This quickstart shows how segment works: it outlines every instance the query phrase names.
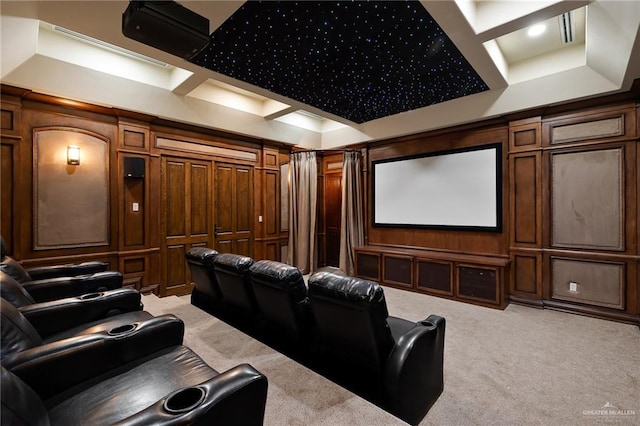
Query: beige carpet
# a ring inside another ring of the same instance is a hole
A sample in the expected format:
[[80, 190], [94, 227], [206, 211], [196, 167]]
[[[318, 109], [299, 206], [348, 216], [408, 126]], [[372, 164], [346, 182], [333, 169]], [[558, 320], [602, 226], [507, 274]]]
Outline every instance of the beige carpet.
[[[445, 390], [421, 424], [426, 425], [584, 425], [607, 423], [640, 426], [640, 329], [634, 326], [547, 310], [540, 310], [513, 304], [501, 311], [384, 287], [390, 315], [418, 321], [433, 313], [445, 317], [447, 321], [445, 340]], [[185, 343], [220, 372], [242, 362], [248, 362], [269, 378], [269, 388], [265, 418], [265, 425], [391, 425], [404, 423], [389, 414], [191, 305], [188, 297], [169, 297], [160, 299], [152, 295], [143, 297], [145, 309], [154, 314], [173, 313], [184, 320], [186, 325]]]

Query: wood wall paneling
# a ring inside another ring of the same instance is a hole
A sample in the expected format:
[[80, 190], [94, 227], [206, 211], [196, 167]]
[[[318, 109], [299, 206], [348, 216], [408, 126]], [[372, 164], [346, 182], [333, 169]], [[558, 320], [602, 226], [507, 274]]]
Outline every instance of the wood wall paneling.
[[144, 246], [146, 238], [145, 231], [146, 227], [145, 220], [145, 182], [141, 179], [124, 179], [124, 195], [123, 230], [122, 234], [124, 239], [123, 244], [124, 247], [135, 247]]
[[253, 228], [254, 194], [253, 181], [254, 171], [253, 167], [233, 164], [215, 163], [215, 205], [214, 209], [215, 237], [216, 242], [215, 247], [218, 251], [238, 254], [253, 257]]
[[541, 218], [542, 214], [541, 207], [541, 152], [536, 152], [511, 156], [511, 171], [510, 176], [511, 182], [511, 240], [513, 245], [537, 246], [541, 245]]
[[545, 147], [543, 167], [543, 179], [548, 190], [544, 193], [544, 243], [542, 296], [547, 307], [640, 324], [638, 297], [637, 259], [638, 235], [638, 164], [637, 113], [624, 106], [613, 106], [594, 110], [580, 111], [543, 120], [543, 143]]
[[506, 292], [510, 270], [510, 260], [506, 257], [495, 257], [472, 255], [461, 253], [427, 250], [390, 248], [383, 246], [366, 246], [355, 249], [356, 261], [356, 276], [377, 281], [383, 284], [446, 297], [494, 308], [503, 309], [506, 305]]
[[542, 120], [542, 138], [543, 146], [547, 147], [573, 143], [585, 144], [592, 143], [598, 143], [636, 137], [636, 120], [635, 111], [627, 106], [614, 106], [576, 112], [557, 117]]
[[21, 106], [19, 100], [15, 99], [10, 99], [3, 96], [0, 108], [0, 132], [3, 136], [16, 137], [20, 137], [21, 133]]
[[144, 293], [150, 293], [159, 294], [159, 274], [157, 274], [158, 269], [150, 264], [157, 263], [158, 251], [153, 252], [146, 251], [130, 253], [126, 255], [120, 255], [120, 265], [119, 270], [124, 274], [124, 286], [132, 288]]
[[413, 288], [413, 258], [409, 256], [383, 253], [382, 256], [382, 283], [404, 287]]
[[264, 202], [263, 219], [265, 235], [268, 236], [273, 236], [279, 234], [279, 214], [278, 210], [280, 193], [279, 194], [280, 180], [279, 171], [272, 171], [266, 170], [264, 177]]
[[456, 296], [459, 298], [494, 304], [500, 304], [501, 296], [501, 282], [498, 270], [494, 268], [481, 267], [474, 265], [458, 264], [455, 269], [456, 279]]
[[192, 290], [192, 283], [184, 255], [193, 245], [204, 245], [211, 246], [212, 240], [212, 193], [211, 189], [212, 165], [210, 161], [173, 157], [162, 157], [162, 195], [163, 235], [164, 241], [161, 248], [163, 277], [160, 288], [160, 295], [185, 294]]
[[422, 259], [418, 258], [415, 263], [416, 271], [415, 273], [417, 289], [432, 293], [440, 294], [448, 296], [453, 296], [453, 264], [450, 262], [436, 261], [428, 259]]
[[355, 253], [355, 272], [356, 276], [377, 281], [381, 281], [381, 257], [380, 252], [367, 252], [362, 249], [358, 249]]
[[7, 140], [3, 138], [0, 147], [0, 194], [1, 212], [0, 219], [1, 223], [0, 232], [5, 241], [6, 248], [9, 253], [13, 253], [14, 239], [14, 191], [15, 183], [13, 178], [14, 174], [14, 158], [15, 146], [12, 140]]
[[470, 131], [452, 131], [434, 136], [419, 135], [408, 138], [400, 138], [401, 142], [389, 142], [371, 147], [369, 150], [367, 170], [371, 170], [372, 161], [444, 151], [454, 149], [487, 145], [495, 143], [502, 143], [502, 202], [503, 232], [464, 231], [401, 227], [373, 227], [371, 222], [372, 196], [371, 175], [368, 180], [368, 214], [367, 232], [369, 244], [408, 248], [419, 248], [485, 255], [508, 255], [509, 251], [509, 169], [507, 165], [507, 149], [509, 138], [509, 130], [507, 126], [493, 126]]
[[513, 255], [512, 268], [512, 272], [511, 289], [510, 294], [522, 297], [541, 299], [542, 295], [542, 257], [541, 253], [517, 252]]
[[208, 235], [210, 228], [210, 210], [208, 204], [209, 197], [205, 196], [209, 193], [210, 168], [210, 164], [191, 164], [190, 187], [190, 201], [191, 205], [190, 210], [190, 221], [191, 227], [190, 232], [192, 236], [201, 235]]
[[529, 119], [512, 122], [509, 125], [509, 153], [540, 148], [542, 143], [541, 130], [541, 117], [534, 117]]
[[163, 296], [185, 294], [191, 290], [192, 285], [189, 281], [187, 267], [181, 265], [185, 263], [185, 255], [189, 248], [184, 244], [172, 244], [166, 246], [166, 255], [164, 256], [166, 263], [165, 272], [166, 270], [166, 277], [160, 290]]
[[150, 130], [148, 126], [144, 125], [139, 125], [123, 122], [119, 122], [119, 145], [120, 149], [134, 151], [149, 152], [150, 148]]

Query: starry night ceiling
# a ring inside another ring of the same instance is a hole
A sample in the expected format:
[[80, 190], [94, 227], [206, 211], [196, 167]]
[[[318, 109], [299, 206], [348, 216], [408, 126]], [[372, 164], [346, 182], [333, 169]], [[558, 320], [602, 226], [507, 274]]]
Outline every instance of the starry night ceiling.
[[439, 26], [418, 1], [358, 2], [297, 2], [249, 1], [244, 4], [212, 34], [210, 45], [192, 59], [193, 63], [358, 123], [364, 122], [488, 90], [486, 85]]

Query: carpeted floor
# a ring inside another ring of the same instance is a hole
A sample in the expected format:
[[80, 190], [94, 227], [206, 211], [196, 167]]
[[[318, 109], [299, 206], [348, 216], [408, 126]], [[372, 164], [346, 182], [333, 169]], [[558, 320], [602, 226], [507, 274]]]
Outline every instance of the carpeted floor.
[[[445, 352], [445, 390], [424, 419], [421, 425], [585, 425], [605, 423], [640, 426], [640, 328], [634, 326], [548, 310], [540, 310], [513, 304], [501, 311], [385, 287], [385, 293], [390, 315], [418, 321], [434, 313], [446, 317]], [[144, 308], [153, 314], [173, 313], [186, 322], [185, 343], [220, 372], [247, 361], [269, 378], [269, 389], [264, 425], [385, 425], [404, 424], [400, 420], [195, 307], [189, 304], [189, 296], [160, 298], [150, 295], [143, 297]]]

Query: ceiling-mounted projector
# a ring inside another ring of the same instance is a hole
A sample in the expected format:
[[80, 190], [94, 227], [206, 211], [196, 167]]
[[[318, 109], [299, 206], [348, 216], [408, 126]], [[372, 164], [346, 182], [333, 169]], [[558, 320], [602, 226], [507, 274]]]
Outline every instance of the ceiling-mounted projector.
[[208, 45], [210, 39], [208, 19], [191, 11], [183, 6], [173, 1], [130, 1], [129, 5], [123, 14], [122, 23], [122, 32], [127, 37], [188, 60]]

